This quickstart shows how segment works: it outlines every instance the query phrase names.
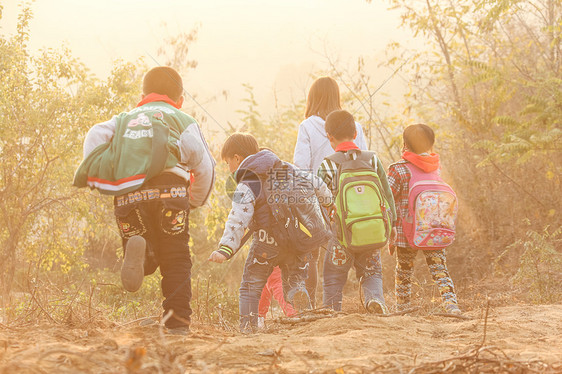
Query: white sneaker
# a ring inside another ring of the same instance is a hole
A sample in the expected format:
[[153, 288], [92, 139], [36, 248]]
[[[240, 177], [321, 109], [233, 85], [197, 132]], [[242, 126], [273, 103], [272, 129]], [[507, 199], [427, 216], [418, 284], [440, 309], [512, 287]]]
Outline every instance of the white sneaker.
[[453, 304], [446, 304], [445, 307], [446, 312], [452, 314], [457, 315], [461, 315], [462, 313], [462, 312], [458, 306], [459, 305]]
[[384, 303], [374, 299], [372, 299], [367, 302], [366, 307], [367, 311], [372, 314], [384, 315], [389, 313]]

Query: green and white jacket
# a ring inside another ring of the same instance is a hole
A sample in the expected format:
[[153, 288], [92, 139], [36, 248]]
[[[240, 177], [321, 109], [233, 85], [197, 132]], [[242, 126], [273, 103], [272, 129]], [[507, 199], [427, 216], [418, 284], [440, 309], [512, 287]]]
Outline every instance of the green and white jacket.
[[193, 118], [179, 110], [166, 95], [150, 94], [145, 97], [134, 110], [114, 116], [111, 120], [93, 126], [86, 136], [84, 143], [84, 159], [76, 172], [74, 179], [74, 186], [95, 188], [105, 195], [120, 195], [137, 190], [149, 179], [163, 173], [175, 173], [190, 183], [190, 203], [194, 208], [203, 205], [208, 198], [213, 187], [215, 176], [214, 170], [215, 164], [207, 144], [197, 123]]

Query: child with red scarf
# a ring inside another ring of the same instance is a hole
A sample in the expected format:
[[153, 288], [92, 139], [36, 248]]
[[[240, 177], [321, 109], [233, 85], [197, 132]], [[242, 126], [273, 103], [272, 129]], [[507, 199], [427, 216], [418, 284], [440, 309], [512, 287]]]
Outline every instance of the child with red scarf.
[[[414, 260], [419, 250], [410, 247], [402, 229], [402, 219], [407, 216], [408, 206], [409, 183], [411, 176], [410, 172], [406, 164], [411, 163], [425, 172], [431, 172], [440, 169], [439, 155], [432, 152], [435, 138], [433, 130], [425, 124], [415, 124], [407, 127], [403, 133], [403, 150], [402, 159], [389, 167], [388, 179], [396, 204], [398, 218], [394, 225], [398, 234], [390, 248], [392, 253], [395, 248], [396, 256], [395, 290], [397, 301], [397, 307], [399, 311], [410, 309], [411, 289], [412, 284], [411, 279], [414, 269]], [[445, 310], [449, 313], [460, 314], [461, 312], [457, 304], [457, 299], [452, 280], [447, 269], [445, 248], [438, 250], [422, 250], [432, 276], [438, 288], [444, 303]]]
[[[346, 248], [334, 237], [328, 244], [324, 264], [323, 289], [323, 302], [325, 306], [338, 311], [342, 311], [343, 289], [348, 277], [349, 270], [353, 265], [364, 297], [363, 304], [367, 312], [375, 314], [388, 314], [384, 299], [382, 279], [382, 265], [380, 257], [380, 249], [369, 249], [356, 254]], [[363, 151], [353, 142], [357, 135], [355, 123], [352, 113], [342, 110], [334, 110], [326, 117], [325, 129], [332, 148], [348, 160], [357, 160]], [[395, 205], [384, 168], [379, 158], [372, 152], [368, 165], [378, 176], [380, 183], [380, 192], [384, 197], [386, 208], [390, 212], [393, 222], [396, 216]], [[327, 157], [322, 162], [318, 170], [318, 175], [332, 191], [333, 196], [338, 199], [338, 188], [341, 169], [341, 164]], [[391, 236], [395, 234], [393, 229]]]
[[196, 120], [180, 110], [184, 101], [182, 78], [174, 68], [160, 65], [147, 72], [143, 79], [141, 100], [134, 109], [114, 116], [111, 120], [94, 125], [87, 134], [84, 143], [84, 159], [76, 172], [74, 186], [96, 188], [103, 194], [114, 196], [114, 212], [123, 246], [124, 258], [121, 270], [121, 278], [124, 289], [135, 293], [142, 285], [144, 277], [153, 273], [160, 267], [165, 323], [168, 333], [176, 335], [188, 335], [191, 312], [191, 274], [192, 264], [189, 245], [189, 214], [191, 210], [202, 206], [209, 198], [215, 179], [214, 169], [215, 162]]

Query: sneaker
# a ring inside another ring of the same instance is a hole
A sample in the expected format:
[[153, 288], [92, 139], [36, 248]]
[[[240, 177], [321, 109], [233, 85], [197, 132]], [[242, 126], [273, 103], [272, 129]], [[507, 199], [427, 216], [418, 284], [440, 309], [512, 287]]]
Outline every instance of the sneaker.
[[374, 299], [367, 301], [366, 308], [368, 312], [368, 313], [382, 315], [388, 314], [388, 311], [384, 303]]
[[458, 306], [457, 304], [446, 304], [445, 307], [446, 312], [450, 314], [459, 315], [463, 314], [462, 313], [462, 312]]
[[299, 313], [308, 310], [312, 309], [312, 308], [309, 296], [306, 290], [306, 289], [301, 288], [297, 288], [295, 292], [293, 294], [291, 299], [291, 303], [293, 306]]
[[249, 325], [251, 324], [247, 324], [244, 326], [240, 326], [240, 330], [241, 334], [245, 335], [249, 335], [253, 334], [257, 332], [257, 327], [253, 326]]
[[169, 328], [168, 327], [167, 332], [169, 335], [182, 336], [187, 336], [190, 332], [190, 330], [188, 326], [179, 326], [181, 327]]
[[121, 270], [121, 279], [123, 287], [130, 292], [136, 292], [141, 287], [144, 276], [144, 262], [146, 246], [146, 242], [144, 238], [137, 235], [130, 238], [127, 243], [125, 253], [123, 264]]
[[258, 321], [257, 319], [258, 325], [258, 329], [260, 330], [264, 330], [266, 326], [265, 325], [265, 317], [261, 316], [258, 316]]
[[154, 319], [150, 318], [144, 320], [139, 323], [139, 326], [153, 326], [158, 324], [158, 321]]

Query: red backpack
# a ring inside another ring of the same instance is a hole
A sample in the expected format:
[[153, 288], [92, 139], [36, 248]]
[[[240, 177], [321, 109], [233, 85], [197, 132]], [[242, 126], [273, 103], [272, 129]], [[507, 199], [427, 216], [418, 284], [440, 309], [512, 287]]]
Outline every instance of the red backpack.
[[426, 250], [443, 249], [452, 243], [455, 237], [455, 223], [457, 215], [458, 205], [457, 196], [451, 187], [441, 179], [437, 170], [430, 172], [425, 172], [413, 164], [408, 163], [404, 165], [409, 169], [411, 176], [409, 183], [408, 213], [402, 222], [403, 232], [411, 248]]

